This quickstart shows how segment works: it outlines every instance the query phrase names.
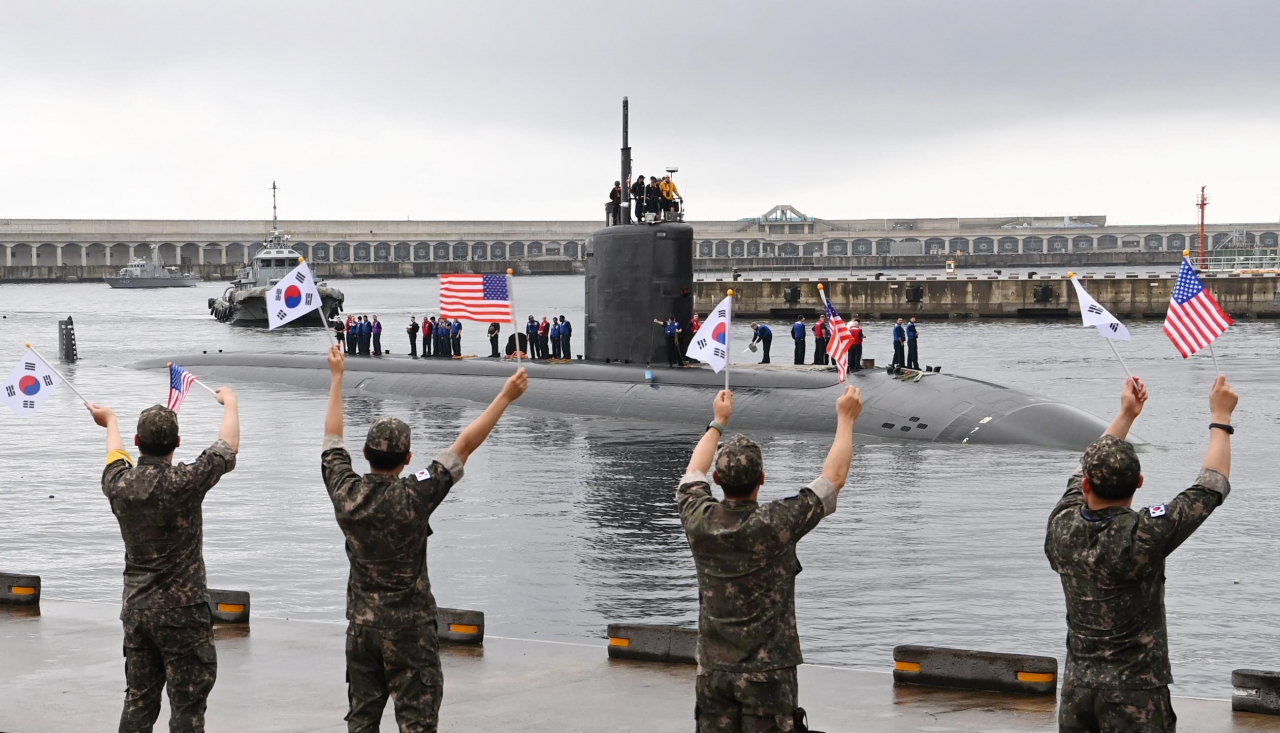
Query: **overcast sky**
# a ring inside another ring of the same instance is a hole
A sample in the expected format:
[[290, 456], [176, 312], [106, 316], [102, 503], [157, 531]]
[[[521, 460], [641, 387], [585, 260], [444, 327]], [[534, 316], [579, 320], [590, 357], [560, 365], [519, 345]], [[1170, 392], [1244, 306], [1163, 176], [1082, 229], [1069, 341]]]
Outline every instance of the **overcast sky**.
[[0, 218], [270, 218], [270, 181], [279, 182], [282, 218], [473, 219], [601, 219], [608, 190], [619, 174], [621, 97], [630, 96], [634, 171], [649, 175], [673, 164], [692, 219], [733, 219], [757, 215], [782, 202], [821, 218], [1107, 214], [1114, 223], [1191, 223], [1199, 186], [1209, 185], [1211, 221], [1276, 221], [1280, 213], [1280, 3], [1273, 0], [931, 0], [555, 2], [130, 1], [78, 2], [0, 0]]

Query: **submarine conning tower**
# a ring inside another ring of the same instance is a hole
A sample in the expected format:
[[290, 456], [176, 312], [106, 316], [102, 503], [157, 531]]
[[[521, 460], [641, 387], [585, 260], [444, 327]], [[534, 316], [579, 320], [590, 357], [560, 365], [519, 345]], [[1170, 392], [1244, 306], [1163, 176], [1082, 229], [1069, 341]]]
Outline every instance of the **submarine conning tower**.
[[663, 223], [612, 226], [593, 232], [586, 241], [585, 321], [585, 357], [592, 361], [643, 364], [665, 362], [665, 343], [661, 327], [652, 321], [674, 317], [683, 328], [681, 347], [687, 342], [689, 322], [693, 314], [693, 227], [680, 221]]

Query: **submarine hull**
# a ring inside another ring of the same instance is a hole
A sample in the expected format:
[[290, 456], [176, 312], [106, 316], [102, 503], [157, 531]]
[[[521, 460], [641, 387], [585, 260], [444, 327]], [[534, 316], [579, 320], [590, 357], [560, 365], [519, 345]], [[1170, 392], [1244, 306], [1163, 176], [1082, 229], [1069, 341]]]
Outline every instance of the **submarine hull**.
[[[861, 389], [865, 408], [854, 429], [863, 438], [950, 443], [1027, 445], [1080, 451], [1105, 431], [1107, 424], [1096, 416], [1057, 401], [958, 375], [930, 374], [918, 381], [900, 379], [879, 370], [849, 374], [849, 383]], [[567, 363], [524, 362], [531, 379], [529, 391], [520, 399], [520, 407], [559, 413], [623, 418], [700, 427], [707, 425], [714, 395], [723, 385], [723, 377], [707, 368], [655, 369], [647, 380], [644, 366], [579, 362]], [[831, 371], [734, 367], [731, 380], [735, 398], [733, 428], [745, 430], [830, 433], [835, 429], [835, 401], [842, 388]], [[414, 399], [460, 399], [485, 405], [498, 393], [504, 380], [517, 369], [515, 362], [483, 359], [450, 360], [354, 359], [347, 360], [344, 385], [355, 393]], [[203, 379], [230, 383], [268, 383], [326, 392], [330, 381], [325, 355], [316, 354], [229, 354], [181, 355], [135, 364], [136, 368], [165, 368], [168, 362], [179, 363]]]

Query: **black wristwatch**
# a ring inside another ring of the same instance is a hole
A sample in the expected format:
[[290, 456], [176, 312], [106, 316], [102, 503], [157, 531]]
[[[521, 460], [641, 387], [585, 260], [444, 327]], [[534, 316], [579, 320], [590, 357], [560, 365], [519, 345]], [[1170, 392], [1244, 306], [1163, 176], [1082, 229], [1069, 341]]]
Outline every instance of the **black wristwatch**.
[[1227, 433], [1229, 435], [1234, 435], [1234, 428], [1230, 424], [1216, 423], [1210, 423], [1209, 427], [1211, 430], [1215, 428], [1220, 429]]

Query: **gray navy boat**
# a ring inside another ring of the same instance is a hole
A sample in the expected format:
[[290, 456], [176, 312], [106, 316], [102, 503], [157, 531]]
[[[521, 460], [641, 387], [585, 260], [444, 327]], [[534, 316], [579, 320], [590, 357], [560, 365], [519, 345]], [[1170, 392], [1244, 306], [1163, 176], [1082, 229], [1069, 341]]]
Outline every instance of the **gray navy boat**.
[[[531, 383], [519, 406], [555, 413], [643, 420], [700, 428], [710, 419], [710, 405], [725, 378], [707, 367], [651, 368], [665, 362], [665, 343], [653, 333], [653, 318], [670, 316], [687, 325], [693, 314], [694, 227], [680, 220], [638, 224], [618, 224], [594, 232], [586, 241], [584, 354], [569, 363], [527, 362]], [[862, 390], [864, 409], [854, 431], [864, 439], [970, 444], [1019, 444], [1080, 451], [1108, 427], [1100, 418], [1061, 402], [984, 381], [943, 373], [890, 374], [886, 369], [850, 373], [849, 382]], [[732, 366], [731, 385], [735, 395], [733, 429], [796, 432], [830, 432], [836, 427], [835, 402], [842, 389], [834, 372], [779, 366], [768, 367]], [[488, 403], [517, 366], [512, 360], [411, 358], [349, 359], [343, 380], [350, 394]], [[139, 368], [163, 368], [168, 360], [181, 364], [209, 380], [274, 383], [324, 393], [330, 380], [325, 354], [216, 353], [173, 356], [137, 364]], [[624, 99], [623, 181], [628, 179], [631, 150], [627, 146]]]
[[198, 285], [200, 281], [199, 276], [188, 273], [180, 273], [177, 268], [168, 268], [163, 265], [158, 248], [151, 244], [150, 259], [136, 258], [120, 269], [117, 276], [103, 278], [111, 288], [146, 288], [191, 287]]

